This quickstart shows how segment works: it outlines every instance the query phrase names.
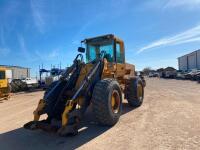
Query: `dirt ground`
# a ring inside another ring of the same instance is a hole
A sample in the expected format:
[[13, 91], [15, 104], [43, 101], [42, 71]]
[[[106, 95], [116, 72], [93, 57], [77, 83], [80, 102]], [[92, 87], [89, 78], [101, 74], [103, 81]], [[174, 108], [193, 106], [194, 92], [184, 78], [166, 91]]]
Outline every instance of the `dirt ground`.
[[128, 106], [127, 102], [124, 99], [123, 108], [123, 113], [119, 121], [115, 126], [110, 128], [106, 127], [98, 126], [95, 121], [91, 111], [89, 109], [84, 118], [80, 130], [79, 135], [70, 137], [59, 137], [58, 135], [51, 133], [47, 133], [43, 131], [30, 131], [22, 128], [23, 124], [31, 120], [33, 116], [32, 113], [37, 104], [39, 99], [42, 98], [43, 92], [41, 91], [29, 93], [19, 94], [12, 96], [10, 100], [5, 101], [0, 101], [0, 150], [53, 150], [86, 149], [139, 149], [137, 150], [146, 149], [194, 149], [200, 149], [200, 85], [195, 82], [178, 80], [152, 79], [147, 79], [147, 86], [145, 90], [145, 98], [142, 106], [134, 109]]

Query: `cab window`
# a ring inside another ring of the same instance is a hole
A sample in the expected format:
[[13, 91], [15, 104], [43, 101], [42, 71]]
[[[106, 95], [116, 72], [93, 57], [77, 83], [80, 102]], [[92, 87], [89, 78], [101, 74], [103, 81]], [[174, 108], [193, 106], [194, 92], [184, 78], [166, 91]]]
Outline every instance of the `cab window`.
[[87, 62], [89, 62], [95, 59], [96, 59], [96, 53], [95, 46], [91, 45], [88, 45], [88, 53]]
[[94, 60], [99, 57], [99, 54], [103, 51], [105, 51], [106, 55], [105, 53], [105, 57], [108, 61], [109, 62], [113, 62], [114, 50], [113, 42], [105, 42], [103, 43], [88, 43], [87, 46], [87, 53], [86, 58], [87, 56], [87, 62], [90, 62]]
[[117, 63], [123, 63], [123, 59], [121, 51], [120, 44], [118, 43], [116, 43], [116, 59]]
[[105, 51], [106, 53], [104, 57], [106, 58], [108, 62], [113, 62], [113, 45], [111, 44], [107, 44], [109, 45], [104, 45], [99, 48], [100, 50], [100, 52]]
[[5, 71], [0, 71], [0, 79], [5, 79]]

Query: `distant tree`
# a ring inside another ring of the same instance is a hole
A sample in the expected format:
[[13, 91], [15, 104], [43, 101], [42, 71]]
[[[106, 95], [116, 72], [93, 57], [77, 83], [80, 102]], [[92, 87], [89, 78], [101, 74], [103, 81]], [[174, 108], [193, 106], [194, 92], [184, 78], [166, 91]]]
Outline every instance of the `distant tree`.
[[164, 70], [164, 68], [160, 68], [155, 71], [159, 72], [163, 72]]
[[151, 67], [146, 67], [141, 71], [145, 74], [143, 75], [147, 75], [152, 71]]
[[165, 68], [165, 71], [175, 71], [176, 69], [172, 67], [169, 67]]

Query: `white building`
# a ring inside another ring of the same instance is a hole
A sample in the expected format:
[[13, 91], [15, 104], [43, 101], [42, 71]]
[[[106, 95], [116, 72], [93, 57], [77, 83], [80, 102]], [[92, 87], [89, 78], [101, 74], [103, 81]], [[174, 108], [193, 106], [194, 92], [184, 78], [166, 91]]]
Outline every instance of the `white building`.
[[187, 71], [191, 70], [196, 69], [200, 70], [200, 49], [198, 50], [197, 50], [193, 52], [180, 57], [178, 59], [179, 70]]
[[30, 78], [30, 68], [28, 68], [17, 66], [2, 65], [0, 65], [0, 67], [2, 67], [7, 68], [6, 75], [7, 78], [10, 79], [17, 79]]

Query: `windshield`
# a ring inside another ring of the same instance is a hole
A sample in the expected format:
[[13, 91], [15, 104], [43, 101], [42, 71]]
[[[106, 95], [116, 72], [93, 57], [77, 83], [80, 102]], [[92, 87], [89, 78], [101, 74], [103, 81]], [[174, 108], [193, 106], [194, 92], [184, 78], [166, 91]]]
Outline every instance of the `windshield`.
[[110, 42], [96, 43], [87, 43], [87, 51], [86, 58], [87, 62], [90, 62], [94, 60], [99, 57], [99, 53], [100, 55], [102, 51], [105, 51], [106, 52], [105, 57], [107, 58], [108, 62], [113, 62], [114, 50], [113, 52], [114, 46], [114, 45], [112, 41], [108, 41]]
[[0, 79], [5, 79], [5, 71], [0, 71]]

